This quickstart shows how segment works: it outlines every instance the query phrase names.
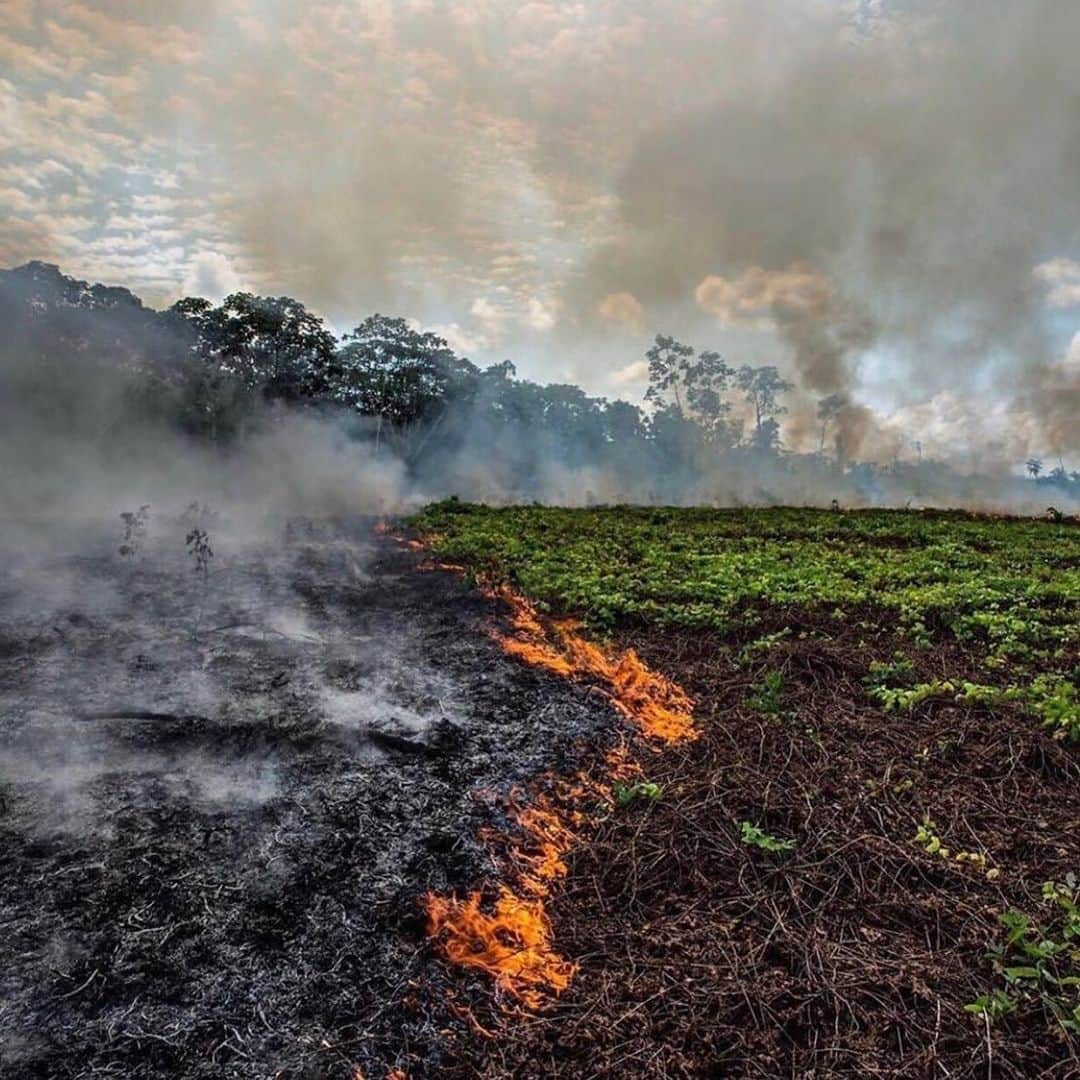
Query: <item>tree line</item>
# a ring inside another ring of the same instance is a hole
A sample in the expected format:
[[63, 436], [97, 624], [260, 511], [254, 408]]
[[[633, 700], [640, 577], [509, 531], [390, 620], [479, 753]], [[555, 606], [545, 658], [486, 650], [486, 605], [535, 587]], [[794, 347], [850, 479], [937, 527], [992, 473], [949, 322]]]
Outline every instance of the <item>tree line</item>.
[[[786, 454], [780, 437], [786, 397], [794, 389], [775, 366], [732, 366], [716, 351], [700, 350], [660, 335], [647, 353], [646, 407], [590, 395], [571, 384], [540, 384], [518, 377], [510, 360], [484, 368], [457, 354], [443, 338], [397, 317], [373, 314], [339, 337], [298, 300], [237, 292], [216, 304], [201, 298], [183, 298], [162, 312], [150, 308], [126, 288], [86, 284], [49, 264], [34, 262], [0, 274], [0, 318], [8, 328], [3, 375], [6, 396], [28, 408], [46, 406], [51, 415], [79, 426], [96, 401], [112, 423], [133, 416], [163, 422], [196, 438], [225, 444], [236, 441], [281, 410], [304, 410], [336, 416], [356, 438], [397, 456], [411, 469], [426, 472], [468, 451], [487, 453], [509, 487], [528, 491], [538, 469], [556, 464], [571, 470], [602, 468], [633, 477], [662, 477], [667, 485], [689, 484], [724, 462], [791, 468], [843, 470], [859, 485], [878, 483], [881, 471], [870, 465], [826, 460], [827, 437], [846, 400], [835, 394], [817, 403], [820, 441], [816, 455]], [[1054, 475], [1055, 482], [1080, 489], [1080, 476]], [[120, 413], [106, 409], [109, 400], [123, 402]]]

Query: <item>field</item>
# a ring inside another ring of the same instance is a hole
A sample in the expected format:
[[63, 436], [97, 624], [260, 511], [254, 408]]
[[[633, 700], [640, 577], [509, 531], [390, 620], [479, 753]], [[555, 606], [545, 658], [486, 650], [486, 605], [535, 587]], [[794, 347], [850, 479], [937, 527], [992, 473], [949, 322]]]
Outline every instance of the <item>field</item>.
[[[645, 736], [628, 739], [636, 781], [609, 781], [611, 795], [590, 810], [574, 807], [575, 835], [545, 902], [555, 950], [577, 969], [568, 987], [533, 1010], [494, 1008], [479, 1024], [495, 1034], [461, 1041], [447, 1076], [1068, 1076], [1080, 1074], [1080, 850], [1080, 700], [1080, 532], [1071, 521], [1002, 519], [955, 513], [875, 511], [486, 508], [450, 501], [430, 507], [409, 523], [431, 550], [477, 585], [530, 599], [556, 642], [579, 630], [613, 656], [629, 649], [691, 696], [697, 737], [663, 746]], [[600, 670], [570, 653], [569, 671], [540, 654], [540, 666], [587, 684]], [[487, 979], [466, 966], [458, 977], [474, 990]]]
[[62, 529], [21, 522], [4, 534], [0, 605], [0, 1075], [39, 1080], [197, 1077], [254, 1080], [411, 1080], [486, 1077], [1068, 1077], [1080, 1075], [1080, 713], [1080, 530], [1072, 520], [1007, 520], [956, 514], [861, 511], [488, 508], [447, 500], [399, 523], [363, 518], [252, 522], [229, 512], [144, 510]]

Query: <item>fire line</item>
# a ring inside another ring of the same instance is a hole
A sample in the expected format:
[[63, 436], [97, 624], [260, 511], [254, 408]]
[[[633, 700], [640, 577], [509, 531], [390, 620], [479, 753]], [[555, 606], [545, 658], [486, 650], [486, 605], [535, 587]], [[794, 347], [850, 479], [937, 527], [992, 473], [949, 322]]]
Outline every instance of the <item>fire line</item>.
[[[545, 777], [529, 791], [527, 804], [515, 810], [512, 818], [521, 834], [508, 841], [508, 883], [474, 891], [464, 897], [429, 894], [425, 899], [428, 932], [450, 962], [487, 972], [503, 994], [529, 1009], [540, 1009], [547, 997], [567, 989], [578, 967], [557, 953], [545, 902], [553, 882], [567, 874], [566, 856], [578, 841], [588, 822], [585, 806], [611, 802], [611, 783], [641, 773], [623, 747], [607, 754], [598, 770], [603, 779], [582, 773], [570, 778]], [[692, 699], [680, 686], [648, 667], [632, 649], [613, 655], [581, 636], [579, 622], [567, 619], [543, 621], [532, 604], [508, 585], [483, 585], [486, 594], [501, 601], [510, 611], [510, 632], [491, 631], [505, 652], [523, 662], [563, 678], [593, 680], [603, 687], [613, 706], [653, 748], [695, 740]], [[461, 567], [428, 561], [421, 568], [462, 572]], [[398, 539], [412, 548], [423, 547], [415, 540]]]

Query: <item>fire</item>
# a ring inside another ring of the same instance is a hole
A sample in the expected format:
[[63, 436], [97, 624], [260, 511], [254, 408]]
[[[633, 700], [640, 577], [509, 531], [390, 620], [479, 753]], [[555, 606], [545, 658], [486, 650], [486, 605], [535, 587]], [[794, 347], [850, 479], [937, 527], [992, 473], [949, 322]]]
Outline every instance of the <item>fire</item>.
[[[624, 745], [608, 752], [599, 767], [602, 778], [583, 773], [568, 779], [547, 776], [531, 788], [526, 804], [513, 809], [517, 835], [506, 840], [510, 884], [500, 884], [494, 898], [480, 889], [463, 898], [430, 894], [426, 897], [427, 929], [451, 962], [487, 972], [502, 992], [533, 1010], [569, 986], [577, 965], [556, 953], [545, 903], [553, 883], [568, 873], [566, 858], [587, 825], [586, 806], [611, 801], [611, 783], [641, 775], [641, 770]], [[576, 620], [542, 620], [533, 605], [507, 585], [484, 589], [508, 606], [511, 630], [493, 634], [507, 654], [560, 677], [590, 679], [602, 685], [614, 707], [645, 737], [660, 744], [674, 744], [696, 739], [691, 698], [682, 688], [648, 667], [632, 649], [613, 655], [583, 637]], [[427, 560], [420, 568], [464, 572], [464, 567]], [[424, 547], [419, 542], [398, 540], [412, 547]]]
[[557, 955], [553, 947], [551, 926], [541, 899], [522, 898], [507, 886], [501, 886], [491, 914], [482, 909], [483, 895], [477, 891], [463, 899], [433, 895], [428, 897], [428, 931], [439, 940], [447, 957], [451, 962], [485, 971], [493, 977], [497, 986], [530, 1008], [540, 1008], [547, 993], [557, 993], [567, 988], [576, 969], [575, 965]]
[[579, 634], [580, 624], [573, 620], [552, 620], [550, 636], [530, 602], [507, 586], [490, 591], [510, 607], [514, 635], [496, 635], [506, 652], [529, 664], [566, 678], [591, 677], [606, 685], [613, 705], [645, 735], [660, 742], [672, 744], [697, 738], [692, 715], [693, 702], [683, 689], [646, 665], [632, 648], [614, 657]]
[[427, 897], [428, 929], [451, 962], [485, 971], [494, 977], [497, 987], [527, 1007], [539, 1008], [546, 994], [560, 992], [568, 986], [577, 966], [555, 953], [551, 926], [544, 905], [551, 883], [567, 873], [565, 857], [576, 841], [583, 816], [574, 803], [595, 787], [582, 778], [575, 783], [551, 779], [559, 804], [546, 794], [537, 794], [529, 803], [515, 811], [514, 818], [521, 834], [510, 843], [510, 858], [515, 866], [516, 889], [501, 884], [491, 912], [485, 909], [483, 891], [476, 891], [463, 899], [432, 894]]

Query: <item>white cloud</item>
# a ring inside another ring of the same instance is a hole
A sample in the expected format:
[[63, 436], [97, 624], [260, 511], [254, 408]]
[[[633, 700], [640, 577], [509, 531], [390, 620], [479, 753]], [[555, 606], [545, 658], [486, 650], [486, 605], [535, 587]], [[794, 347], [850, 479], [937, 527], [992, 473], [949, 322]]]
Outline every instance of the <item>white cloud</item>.
[[621, 388], [629, 386], [633, 387], [644, 382], [648, 376], [648, 364], [643, 360], [638, 360], [612, 372], [609, 378], [610, 385]]
[[1061, 309], [1080, 306], [1080, 262], [1064, 257], [1056, 257], [1035, 267], [1032, 274], [1048, 287], [1047, 304], [1052, 308]]
[[548, 331], [556, 325], [556, 316], [553, 306], [534, 297], [529, 299], [525, 321], [528, 326], [539, 331]]
[[1080, 330], [1073, 337], [1069, 347], [1066, 352], [1064, 363], [1067, 368], [1075, 368], [1080, 373]]
[[217, 302], [230, 293], [242, 290], [243, 286], [241, 279], [230, 260], [226, 256], [214, 251], [206, 251], [198, 254], [189, 262], [182, 288], [183, 293], [190, 296], [199, 296]]

